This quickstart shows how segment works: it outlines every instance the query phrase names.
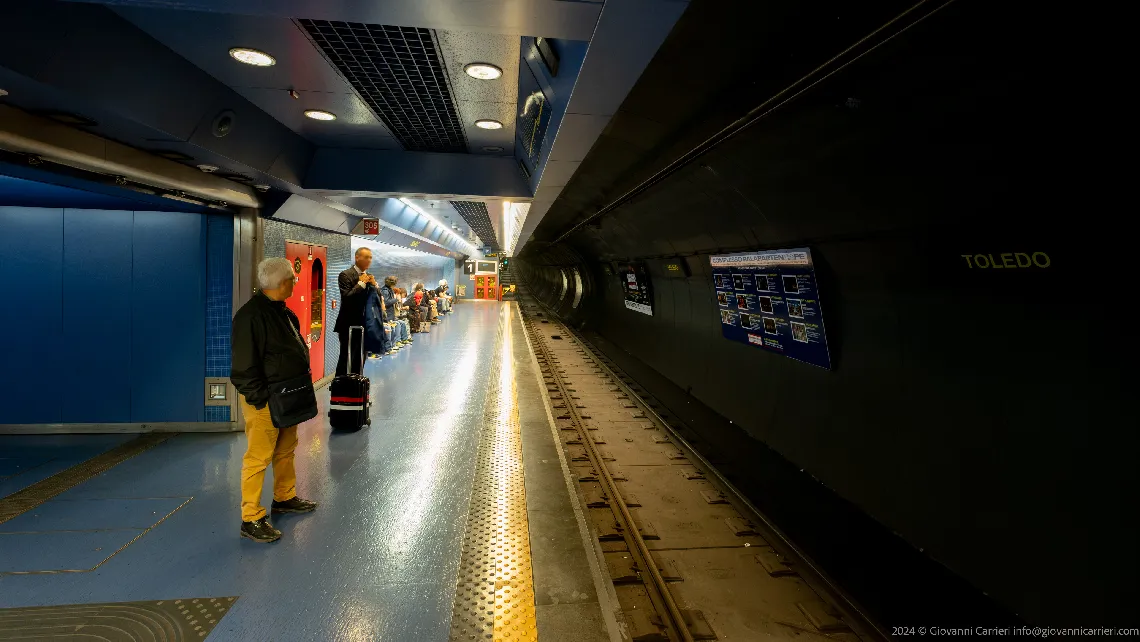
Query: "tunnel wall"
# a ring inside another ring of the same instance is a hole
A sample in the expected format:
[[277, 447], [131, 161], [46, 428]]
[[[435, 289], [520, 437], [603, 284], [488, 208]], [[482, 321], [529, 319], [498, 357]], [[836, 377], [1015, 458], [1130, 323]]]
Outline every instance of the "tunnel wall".
[[[1095, 139], [1096, 121], [1043, 106], [1031, 99], [1046, 82], [1062, 85], [1076, 70], [1062, 61], [1033, 59], [1041, 50], [1005, 50], [1001, 33], [972, 33], [968, 39], [949, 29], [949, 41], [923, 33], [927, 45], [853, 69], [721, 145], [559, 244], [532, 242], [516, 263], [529, 287], [573, 322], [585, 323], [929, 555], [1031, 622], [1057, 624], [1133, 621], [1136, 557], [1129, 507], [1138, 491], [1131, 368], [1137, 354], [1120, 294], [1130, 285], [1126, 241], [1096, 221], [1114, 208], [1089, 160], [1097, 155], [1081, 141]], [[712, 253], [807, 246], [814, 255], [833, 367], [830, 372], [723, 338], [708, 258]], [[652, 317], [624, 309], [621, 287], [607, 262], [643, 259], [651, 272], [654, 300]], [[573, 264], [590, 274], [594, 284], [580, 310], [556, 302], [560, 270]], [[1039, 251], [1050, 256], [1049, 267], [980, 269], [974, 256]], [[691, 276], [665, 274], [664, 261], [685, 261]]]

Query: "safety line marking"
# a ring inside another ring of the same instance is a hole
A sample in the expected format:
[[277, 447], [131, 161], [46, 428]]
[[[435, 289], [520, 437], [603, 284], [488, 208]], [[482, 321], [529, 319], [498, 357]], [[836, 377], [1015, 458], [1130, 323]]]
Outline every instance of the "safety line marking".
[[484, 412], [484, 425], [480, 440], [472, 496], [462, 551], [449, 640], [480, 640], [537, 642], [537, 628], [522, 454], [522, 445], [512, 348], [511, 306], [502, 305], [495, 353], [490, 371], [492, 375]]

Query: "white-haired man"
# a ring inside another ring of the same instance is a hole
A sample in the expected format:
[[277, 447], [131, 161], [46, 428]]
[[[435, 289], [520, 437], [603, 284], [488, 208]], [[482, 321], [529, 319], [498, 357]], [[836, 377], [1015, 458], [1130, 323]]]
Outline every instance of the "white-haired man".
[[297, 426], [276, 427], [269, 407], [272, 387], [293, 381], [301, 381], [311, 386], [308, 348], [301, 337], [299, 319], [286, 306], [285, 302], [292, 294], [295, 282], [292, 264], [285, 258], [271, 258], [260, 262], [257, 271], [259, 291], [239, 309], [233, 320], [231, 381], [241, 395], [247, 445], [242, 467], [241, 536], [260, 542], [271, 542], [280, 538], [281, 532], [272, 526], [260, 501], [267, 467], [272, 463], [274, 480], [272, 510], [275, 514], [312, 512], [318, 504], [297, 497], [294, 455], [297, 444]]

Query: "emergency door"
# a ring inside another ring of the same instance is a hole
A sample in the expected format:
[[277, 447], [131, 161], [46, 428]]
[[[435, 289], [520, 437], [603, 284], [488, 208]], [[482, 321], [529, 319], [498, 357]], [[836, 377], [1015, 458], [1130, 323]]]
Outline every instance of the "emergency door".
[[314, 382], [324, 377], [324, 359], [327, 319], [327, 309], [325, 293], [327, 281], [327, 247], [290, 241], [286, 245], [286, 257], [292, 265], [296, 283], [293, 294], [286, 302], [289, 309], [295, 313], [300, 321], [303, 338], [310, 351], [310, 366]]

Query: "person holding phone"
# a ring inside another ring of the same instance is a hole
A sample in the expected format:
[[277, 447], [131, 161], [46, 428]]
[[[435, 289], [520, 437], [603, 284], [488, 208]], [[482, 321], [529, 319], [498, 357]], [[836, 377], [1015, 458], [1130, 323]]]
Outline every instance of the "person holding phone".
[[341, 297], [340, 308], [334, 327], [339, 339], [340, 347], [336, 372], [337, 376], [347, 374], [349, 363], [349, 328], [355, 326], [365, 327], [365, 309], [369, 295], [369, 288], [377, 288], [375, 276], [367, 273], [372, 261], [372, 253], [368, 248], [362, 247], [355, 250], [354, 265], [339, 274], [338, 283]]

